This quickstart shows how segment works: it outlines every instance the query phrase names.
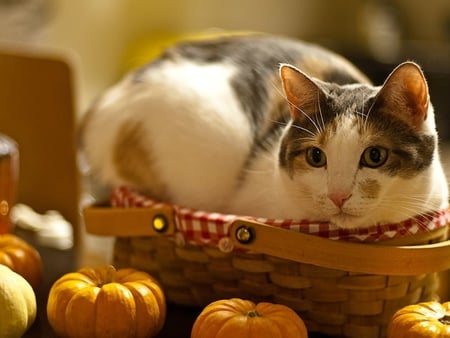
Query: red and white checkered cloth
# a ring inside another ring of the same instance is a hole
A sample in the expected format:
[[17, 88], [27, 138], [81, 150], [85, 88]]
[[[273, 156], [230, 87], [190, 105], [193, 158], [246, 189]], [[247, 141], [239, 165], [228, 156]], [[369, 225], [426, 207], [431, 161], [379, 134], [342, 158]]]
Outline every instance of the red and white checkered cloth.
[[[449, 209], [432, 212], [412, 218], [396, 224], [388, 224], [359, 229], [343, 229], [327, 222], [311, 222], [303, 220], [280, 220], [223, 214], [201, 211], [175, 205], [171, 205], [175, 213], [175, 223], [177, 232], [181, 233], [186, 242], [202, 245], [217, 245], [221, 239], [229, 237], [229, 228], [232, 222], [237, 219], [246, 219], [278, 227], [318, 236], [334, 240], [342, 240], [362, 242], [375, 242], [383, 240], [408, 236], [431, 231], [444, 226], [450, 223], [450, 213]], [[113, 190], [111, 197], [111, 206], [116, 207], [149, 207], [164, 204], [153, 200], [127, 187], [120, 187]]]

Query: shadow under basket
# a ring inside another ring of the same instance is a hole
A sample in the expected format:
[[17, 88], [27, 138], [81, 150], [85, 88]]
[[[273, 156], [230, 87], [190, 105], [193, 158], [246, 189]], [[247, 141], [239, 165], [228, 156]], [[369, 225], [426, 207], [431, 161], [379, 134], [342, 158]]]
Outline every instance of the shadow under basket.
[[[295, 310], [304, 320], [310, 332], [318, 332], [329, 335], [361, 338], [385, 337], [388, 323], [395, 311], [404, 306], [423, 301], [436, 300], [440, 272], [450, 269], [450, 242], [448, 238], [449, 210], [440, 213], [437, 220], [427, 220], [439, 225], [428, 231], [419, 231], [412, 235], [394, 236], [390, 239], [362, 243], [331, 239], [286, 229], [285, 222], [279, 223], [231, 215], [211, 214], [152, 201], [143, 196], [122, 190], [112, 200], [112, 206], [91, 206], [84, 209], [84, 218], [87, 231], [93, 235], [116, 236], [113, 263], [116, 267], [131, 267], [149, 272], [161, 282], [168, 302], [177, 304], [202, 307], [215, 300], [238, 297], [255, 301], [266, 301], [284, 304]], [[391, 225], [390, 231], [396, 231]]]

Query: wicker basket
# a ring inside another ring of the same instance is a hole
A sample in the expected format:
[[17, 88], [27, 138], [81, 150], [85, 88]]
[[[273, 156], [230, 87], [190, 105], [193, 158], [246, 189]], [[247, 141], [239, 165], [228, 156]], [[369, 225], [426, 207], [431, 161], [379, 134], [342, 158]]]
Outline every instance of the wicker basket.
[[[226, 231], [218, 236], [202, 236], [204, 228], [197, 233], [183, 227], [180, 217], [186, 218], [187, 213], [171, 205], [156, 203], [131, 204], [127, 202], [122, 207], [89, 207], [84, 210], [85, 224], [88, 232], [98, 235], [115, 236], [114, 264], [119, 267], [130, 266], [147, 271], [157, 277], [163, 286], [168, 301], [185, 305], [204, 306], [213, 300], [235, 297], [286, 304], [297, 311], [305, 321], [309, 331], [331, 335], [362, 338], [385, 337], [386, 327], [393, 313], [405, 305], [436, 298], [439, 276], [438, 272], [450, 269], [450, 241], [447, 241], [449, 215], [448, 210], [440, 215], [440, 225], [433, 230], [408, 236], [366, 244], [333, 240], [265, 224], [253, 219], [222, 215], [221, 222], [226, 225]], [[201, 228], [211, 227], [205, 220], [205, 214], [189, 213], [189, 225], [196, 216]], [[218, 217], [216, 213], [213, 217], [217, 221]]]

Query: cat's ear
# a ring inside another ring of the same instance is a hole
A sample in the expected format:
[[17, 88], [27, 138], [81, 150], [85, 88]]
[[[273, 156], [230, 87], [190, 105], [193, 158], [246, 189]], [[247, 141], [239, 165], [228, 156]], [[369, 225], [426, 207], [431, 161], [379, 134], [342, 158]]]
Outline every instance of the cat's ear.
[[286, 97], [288, 101], [292, 119], [303, 119], [305, 114], [308, 115], [314, 113], [317, 109], [319, 97], [321, 90], [311, 78], [301, 71], [293, 66], [286, 64], [281, 64], [280, 69], [280, 75]]
[[429, 105], [429, 97], [428, 86], [423, 73], [418, 65], [412, 62], [406, 62], [399, 65], [388, 77], [378, 94], [375, 102], [378, 108], [381, 108], [392, 114], [394, 114], [416, 129], [420, 129], [423, 123], [426, 119]]

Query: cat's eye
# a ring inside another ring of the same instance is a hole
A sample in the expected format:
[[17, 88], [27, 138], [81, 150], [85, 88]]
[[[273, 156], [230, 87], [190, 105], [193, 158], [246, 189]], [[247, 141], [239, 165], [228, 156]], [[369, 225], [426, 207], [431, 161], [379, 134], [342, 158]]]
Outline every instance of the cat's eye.
[[325, 166], [327, 162], [325, 153], [319, 148], [317, 147], [311, 147], [306, 150], [306, 160], [311, 166], [316, 167], [321, 167]]
[[386, 161], [388, 157], [388, 152], [385, 148], [377, 146], [372, 146], [374, 147], [368, 147], [363, 153], [361, 157], [361, 165], [371, 168], [376, 168], [382, 166]]

